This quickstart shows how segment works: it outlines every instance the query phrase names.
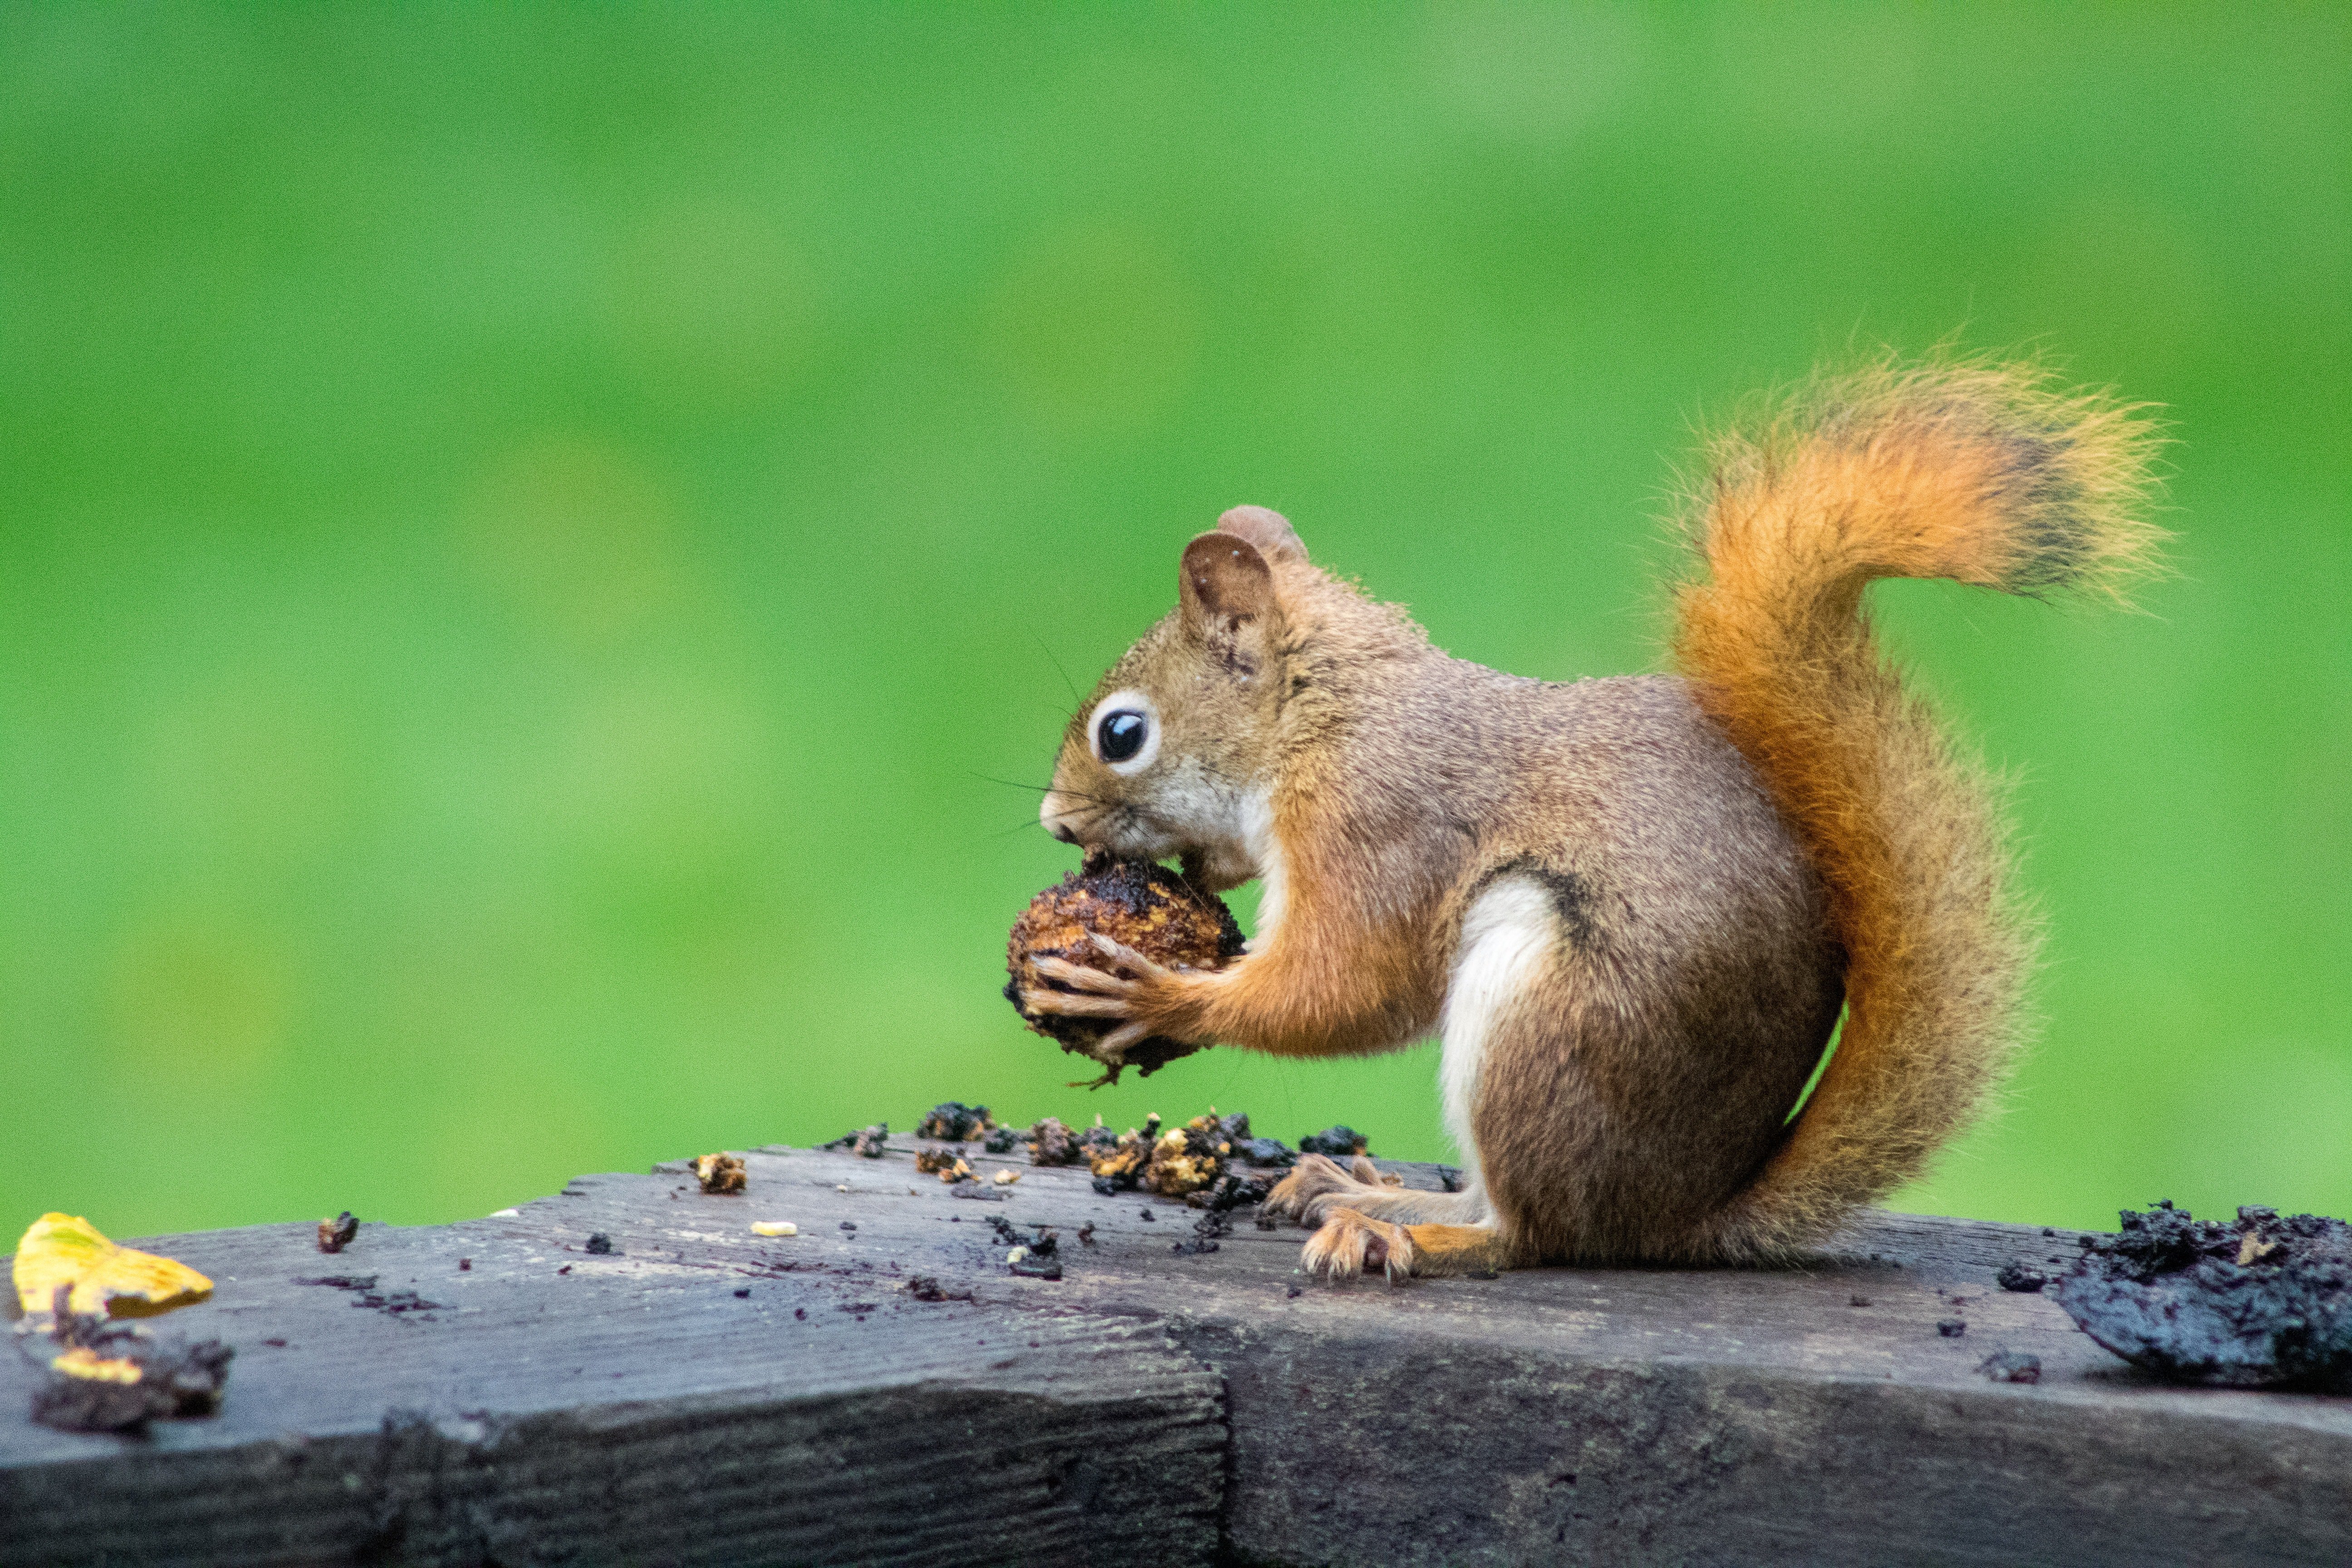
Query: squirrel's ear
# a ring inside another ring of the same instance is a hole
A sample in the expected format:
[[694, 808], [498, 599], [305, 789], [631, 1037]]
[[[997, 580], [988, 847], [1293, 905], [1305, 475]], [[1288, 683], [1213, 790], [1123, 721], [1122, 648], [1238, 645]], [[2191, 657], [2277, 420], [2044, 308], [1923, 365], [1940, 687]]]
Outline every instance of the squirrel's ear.
[[1260, 551], [1245, 538], [1220, 530], [1197, 536], [1184, 548], [1180, 573], [1180, 608], [1184, 627], [1207, 640], [1235, 643], [1261, 640], [1275, 605], [1271, 571]]
[[1218, 520], [1217, 530], [1249, 541], [1266, 559], [1288, 559], [1302, 563], [1307, 561], [1307, 550], [1287, 520], [1272, 510], [1256, 506], [1242, 506], [1226, 510]]

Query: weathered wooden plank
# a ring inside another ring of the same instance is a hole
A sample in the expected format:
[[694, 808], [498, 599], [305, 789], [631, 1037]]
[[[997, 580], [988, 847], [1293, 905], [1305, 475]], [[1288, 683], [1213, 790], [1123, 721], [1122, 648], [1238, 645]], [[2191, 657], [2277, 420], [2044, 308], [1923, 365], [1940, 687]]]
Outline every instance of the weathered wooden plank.
[[[778, 1149], [751, 1152], [748, 1196], [705, 1197], [678, 1168], [584, 1179], [511, 1216], [411, 1231], [373, 1226], [339, 1259], [310, 1250], [308, 1226], [266, 1227], [158, 1242], [222, 1280], [217, 1298], [171, 1321], [240, 1345], [227, 1408], [212, 1421], [163, 1425], [148, 1445], [41, 1432], [20, 1418], [24, 1369], [0, 1375], [0, 1557], [98, 1561], [75, 1531], [102, 1522], [121, 1561], [195, 1535], [236, 1542], [210, 1561], [622, 1562], [1209, 1561], [1311, 1563], [2327, 1563], [2352, 1560], [2352, 1399], [2161, 1388], [2095, 1347], [2044, 1298], [1994, 1288], [2000, 1263], [2070, 1258], [2074, 1237], [2022, 1227], [1874, 1215], [1809, 1268], [1778, 1272], [1562, 1269], [1329, 1289], [1295, 1274], [1299, 1232], [1238, 1226], [1211, 1253], [1181, 1252], [1197, 1213], [1142, 1194], [1097, 1195], [1083, 1173], [971, 1155], [1024, 1178], [975, 1202], [914, 1173], [905, 1143], [882, 1161]], [[1065, 1279], [1014, 1277], [989, 1220], [1059, 1228]], [[371, 1273], [446, 1308], [391, 1317], [293, 1277]], [[1996, 1349], [2039, 1355], [2040, 1384], [1990, 1384], [1977, 1364]], [[902, 1287], [919, 1274], [973, 1300], [919, 1301]], [[751, 1220], [793, 1219], [798, 1238], [757, 1238]], [[1396, 1166], [1413, 1185], [1435, 1184], [1432, 1168]]]

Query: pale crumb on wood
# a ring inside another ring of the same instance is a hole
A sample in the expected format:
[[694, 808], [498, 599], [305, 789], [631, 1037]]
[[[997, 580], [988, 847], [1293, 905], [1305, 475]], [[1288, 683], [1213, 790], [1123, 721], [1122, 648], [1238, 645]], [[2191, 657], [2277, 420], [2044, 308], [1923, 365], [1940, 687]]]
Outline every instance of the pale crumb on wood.
[[752, 1224], [751, 1228], [754, 1234], [766, 1237], [793, 1237], [798, 1234], [796, 1223], [784, 1221], [757, 1221]]

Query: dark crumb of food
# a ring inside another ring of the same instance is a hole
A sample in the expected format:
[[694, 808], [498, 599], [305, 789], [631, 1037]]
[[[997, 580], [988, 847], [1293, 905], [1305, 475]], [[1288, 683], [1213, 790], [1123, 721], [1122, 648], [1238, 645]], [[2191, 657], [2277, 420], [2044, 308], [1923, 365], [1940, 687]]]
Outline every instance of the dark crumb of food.
[[1853, 1294], [1849, 1296], [1849, 1306], [1853, 1308], [1867, 1308], [1873, 1304], [1871, 1298], [1859, 1294]]
[[275, 1348], [288, 1348], [289, 1342], [283, 1338], [272, 1337], [264, 1339], [260, 1342], [265, 1345]]
[[1273, 1183], [1264, 1176], [1227, 1173], [1208, 1188], [1188, 1194], [1184, 1199], [1188, 1206], [1210, 1209], [1222, 1215], [1240, 1207], [1261, 1205], [1271, 1193]]
[[1030, 1129], [1027, 1137], [1031, 1163], [1034, 1165], [1052, 1166], [1074, 1164], [1085, 1161], [1086, 1155], [1076, 1134], [1057, 1118], [1048, 1117], [1036, 1121]]
[[57, 1429], [86, 1432], [132, 1431], [155, 1419], [208, 1415], [218, 1408], [234, 1350], [215, 1338], [191, 1343], [161, 1338], [136, 1325], [111, 1321], [104, 1315], [58, 1311], [47, 1336], [60, 1350], [31, 1399], [31, 1418]]
[[1160, 1138], [1160, 1118], [1155, 1113], [1148, 1116], [1141, 1130], [1132, 1129], [1114, 1138], [1100, 1123], [1087, 1131], [1081, 1142], [1093, 1178], [1092, 1185], [1097, 1193], [1107, 1195], [1137, 1189], [1149, 1170]]
[[1146, 1208], [1139, 1211], [1139, 1217], [1146, 1222], [1155, 1222], [1156, 1216], [1151, 1209]]
[[877, 1303], [861, 1301], [839, 1303], [836, 1310], [859, 1315], [860, 1317], [876, 1310]]
[[856, 1222], [845, 1220], [839, 1222], [838, 1228], [845, 1232], [856, 1232], [858, 1228]]
[[2084, 1253], [2053, 1288], [2053, 1298], [2094, 1340], [2130, 1362], [2170, 1381], [2228, 1386], [2289, 1386], [2352, 1394], [2352, 1226], [2338, 1219], [2310, 1215], [2284, 1216], [2268, 1207], [2241, 1206], [2234, 1222], [2202, 1221], [2165, 1201], [2147, 1213], [2125, 1212], [2117, 1235], [2083, 1237]]
[[1190, 1241], [1181, 1240], [1171, 1244], [1171, 1251], [1178, 1255], [1203, 1255], [1219, 1250], [1221, 1238], [1229, 1233], [1231, 1223], [1229, 1211], [1213, 1208], [1202, 1215], [1193, 1225], [1193, 1236]]
[[1937, 1321], [1936, 1327], [1939, 1335], [1946, 1338], [1958, 1338], [1965, 1333], [1967, 1326], [1965, 1321], [1958, 1319], [1945, 1319]]
[[355, 1238], [359, 1223], [350, 1211], [344, 1211], [335, 1217], [320, 1221], [317, 1229], [317, 1247], [321, 1253], [338, 1254]]
[[943, 1183], [951, 1184], [976, 1180], [968, 1163], [956, 1150], [919, 1150], [915, 1158], [916, 1168], [919, 1173], [936, 1173]]
[[[1090, 939], [1104, 936], [1171, 969], [1213, 970], [1241, 955], [1245, 942], [1238, 925], [1222, 901], [1173, 871], [1151, 862], [1115, 861], [1105, 856], [1089, 856], [1081, 869], [1038, 894], [1017, 919], [1008, 939], [1006, 999], [1021, 1009], [1024, 991], [1069, 992], [1068, 984], [1037, 974], [1034, 961], [1046, 956], [1100, 969], [1110, 963]], [[1143, 1076], [1202, 1047], [1156, 1037], [1107, 1054], [1103, 1043], [1115, 1022], [1022, 1011], [1029, 1028], [1098, 1062], [1105, 1070], [1089, 1087], [1116, 1083], [1122, 1069], [1132, 1066]]]
[[2003, 1352], [1989, 1356], [1979, 1364], [1978, 1371], [1990, 1381], [2031, 1384], [2039, 1383], [2042, 1365], [2037, 1355], [2023, 1352]]
[[986, 1152], [1002, 1155], [1013, 1152], [1022, 1142], [1023, 1134], [1018, 1129], [999, 1126], [991, 1129], [985, 1135], [982, 1145]]
[[1299, 1297], [1302, 1293], [1301, 1288], [1295, 1284], [1288, 1287], [1286, 1293], [1287, 1297], [1294, 1299]]
[[606, 1233], [591, 1233], [584, 1245], [584, 1249], [588, 1254], [602, 1256], [614, 1254], [614, 1250], [611, 1238]]
[[[344, 1275], [295, 1278], [293, 1284], [333, 1288], [354, 1293], [353, 1305], [397, 1316], [413, 1312], [424, 1315], [446, 1309], [441, 1304], [424, 1300], [412, 1290], [377, 1291], [378, 1275], [361, 1276]], [[555, 1272], [568, 1275], [572, 1266], [565, 1265]]]
[[571, 1274], [572, 1270], [572, 1265], [566, 1265], [558, 1268], [556, 1271], [560, 1276]]
[[1251, 1137], [1235, 1140], [1234, 1143], [1234, 1156], [1250, 1164], [1265, 1167], [1287, 1167], [1295, 1164], [1297, 1154], [1276, 1139]]
[[793, 1316], [796, 1321], [805, 1321], [807, 1315], [804, 1308], [794, 1308]]
[[458, 1265], [460, 1271], [470, 1271], [472, 1267], [472, 1261], [470, 1258], [460, 1258]]
[[698, 1157], [693, 1163], [693, 1170], [703, 1193], [715, 1195], [741, 1194], [746, 1190], [748, 1179], [745, 1163], [736, 1156], [723, 1152], [715, 1152]]
[[820, 1145], [823, 1150], [845, 1150], [860, 1157], [877, 1160], [884, 1157], [888, 1131], [887, 1122], [877, 1122]]
[[736, 1299], [748, 1299], [751, 1293], [750, 1288], [736, 1288], [732, 1293]]
[[1063, 1276], [1056, 1233], [1051, 1226], [1033, 1226], [1033, 1237], [1024, 1240], [1017, 1227], [1001, 1216], [992, 1216], [990, 1221], [998, 1242], [1011, 1248], [1005, 1260], [1012, 1273], [1025, 1277], [1058, 1281]]
[[995, 1127], [987, 1106], [949, 1101], [937, 1105], [920, 1120], [915, 1136], [953, 1142], [961, 1142], [980, 1137]]
[[2049, 1282], [2050, 1277], [2041, 1269], [2019, 1261], [2013, 1261], [2003, 1266], [1996, 1277], [1998, 1285], [2005, 1291], [2024, 1293], [2040, 1292]]
[[1095, 1246], [1094, 1237], [1096, 1227], [1092, 1222], [1087, 1222], [1080, 1226], [1076, 1233], [1077, 1238], [1083, 1246]]
[[1255, 1227], [1260, 1230], [1270, 1231], [1278, 1228], [1278, 1221], [1269, 1214], [1261, 1213], [1253, 1221]]
[[2054, 1237], [2057, 1234], [2054, 1227], [2044, 1226], [2042, 1230], [2042, 1235], [2046, 1237]]
[[906, 1282], [906, 1289], [910, 1297], [918, 1301], [937, 1302], [950, 1300], [973, 1300], [973, 1295], [970, 1289], [949, 1290], [937, 1278], [917, 1275], [909, 1277]]
[[1342, 1124], [1301, 1137], [1298, 1146], [1300, 1153], [1317, 1153], [1344, 1159], [1359, 1154], [1369, 1154], [1368, 1141], [1365, 1136]]

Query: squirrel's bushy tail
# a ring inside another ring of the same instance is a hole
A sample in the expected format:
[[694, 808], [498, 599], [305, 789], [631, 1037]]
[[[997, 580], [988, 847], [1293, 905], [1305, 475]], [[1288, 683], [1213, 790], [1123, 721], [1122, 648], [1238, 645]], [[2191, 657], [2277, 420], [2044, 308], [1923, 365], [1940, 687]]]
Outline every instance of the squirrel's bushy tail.
[[1979, 768], [1954, 746], [1876, 649], [1862, 592], [1877, 577], [1947, 577], [2021, 595], [2079, 587], [2115, 594], [2162, 535], [2141, 518], [2153, 433], [2134, 411], [2096, 396], [2056, 394], [2036, 371], [1976, 362], [1910, 367], [1889, 363], [1808, 385], [1759, 429], [1717, 442], [1693, 520], [1706, 572], [1678, 594], [1675, 655], [1699, 701], [1756, 767], [1825, 879], [1832, 931], [1847, 952], [1847, 1013], [1838, 1047], [1802, 1112], [1754, 1180], [1695, 1239], [1697, 1254], [1729, 1260], [1764, 1260], [1805, 1246], [1922, 1169], [1929, 1154], [1966, 1122], [2003, 1071], [2020, 1036], [2022, 993], [2036, 942], [2032, 921], [2008, 887], [2006, 835]]

